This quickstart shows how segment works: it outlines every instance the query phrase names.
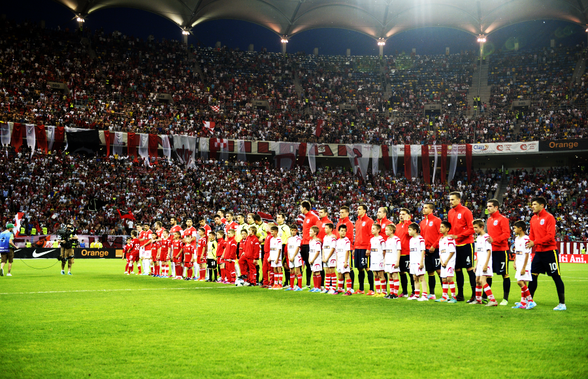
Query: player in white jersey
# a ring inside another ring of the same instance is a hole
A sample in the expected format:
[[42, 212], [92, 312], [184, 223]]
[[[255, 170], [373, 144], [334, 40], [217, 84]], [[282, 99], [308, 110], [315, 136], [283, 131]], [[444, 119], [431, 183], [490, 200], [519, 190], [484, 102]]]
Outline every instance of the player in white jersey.
[[[440, 225], [439, 231], [442, 235], [439, 241], [439, 249], [441, 269], [440, 274], [442, 281], [442, 287], [443, 291], [442, 298], [436, 300], [436, 302], [444, 302], [455, 303], [457, 302], [455, 298], [456, 295], [454, 279], [454, 274], [456, 259], [456, 245], [455, 240], [448, 235], [448, 234], [451, 229], [451, 224], [446, 221], [442, 221]], [[449, 288], [451, 291], [451, 299], [448, 294]]]
[[351, 296], [352, 282], [350, 275], [350, 270], [351, 242], [346, 236], [347, 232], [347, 227], [345, 224], [341, 224], [338, 229], [339, 237], [340, 237], [336, 242], [336, 253], [338, 280], [338, 286], [336, 294], [343, 292], [343, 286], [344, 280], [346, 290], [343, 296]]
[[321, 284], [322, 276], [321, 278], [322, 264], [322, 245], [321, 241], [318, 236], [320, 229], [316, 226], [312, 226], [309, 231], [309, 263], [311, 266], [311, 270], [313, 274], [313, 283], [314, 285], [310, 292], [321, 292]]
[[369, 258], [370, 264], [369, 269], [374, 273], [375, 289], [375, 297], [385, 297], [385, 291], [386, 283], [384, 275], [384, 256], [385, 242], [384, 238], [380, 235], [381, 225], [373, 223], [371, 231], [372, 237], [370, 240], [370, 250], [366, 254]]
[[322, 224], [326, 235], [323, 237], [322, 256], [323, 265], [325, 269], [325, 288], [322, 293], [336, 294], [336, 256], [335, 252], [336, 244], [336, 237], [333, 233], [334, 225], [331, 223]]
[[531, 272], [531, 260], [530, 255], [532, 251], [532, 248], [527, 248], [526, 245], [530, 239], [525, 233], [526, 225], [525, 221], [516, 221], [513, 226], [514, 234], [516, 235], [514, 247], [515, 253], [516, 254], [514, 266], [516, 280], [521, 289], [521, 301], [516, 303], [512, 308], [519, 309], [532, 309], [537, 305], [533, 300], [532, 296], [527, 286], [527, 283], [533, 280]]
[[485, 233], [483, 220], [478, 219], [473, 222], [474, 231], [476, 236], [475, 245], [477, 258], [476, 273], [476, 280], [475, 299], [471, 299], [468, 303], [473, 304], [482, 304], [482, 291], [484, 291], [488, 298], [488, 302], [487, 306], [498, 306], [490, 287], [487, 282], [487, 278], [493, 276], [492, 265], [492, 244], [488, 241], [489, 235]]
[[[300, 253], [300, 249], [302, 238], [297, 235], [298, 230], [296, 225], [290, 225], [290, 231], [291, 237], [288, 238], [287, 248], [288, 262], [290, 270], [290, 286], [285, 289], [287, 290], [298, 291], [302, 291], [302, 274], [300, 269], [303, 264], [303, 260]], [[296, 278], [298, 285], [295, 285], [296, 281]]]
[[399, 279], [400, 265], [401, 241], [399, 237], [395, 235], [396, 226], [393, 223], [386, 226], [385, 231], [387, 238], [385, 245], [385, 261], [384, 270], [389, 276], [388, 280], [390, 289], [388, 295], [384, 298], [391, 299], [397, 299], [400, 283]]
[[270, 232], [272, 236], [270, 240], [270, 249], [269, 258], [270, 264], [274, 274], [274, 285], [268, 289], [279, 290], [283, 288], [282, 283], [283, 283], [282, 262], [282, 239], [278, 236], [279, 228], [275, 225], [270, 227]]
[[413, 275], [415, 286], [415, 294], [409, 297], [408, 300], [428, 301], [427, 286], [425, 279], [427, 273], [424, 261], [426, 248], [424, 239], [420, 234], [420, 226], [415, 223], [411, 223], [408, 227], [408, 234], [412, 237], [409, 242], [410, 250], [410, 274]]

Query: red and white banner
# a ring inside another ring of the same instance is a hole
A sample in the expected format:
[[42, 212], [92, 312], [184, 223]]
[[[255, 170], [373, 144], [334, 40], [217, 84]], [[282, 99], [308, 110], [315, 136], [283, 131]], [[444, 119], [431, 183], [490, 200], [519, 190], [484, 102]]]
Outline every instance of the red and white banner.
[[588, 255], [584, 254], [560, 254], [559, 257], [559, 262], [562, 263], [588, 263]]
[[214, 131], [215, 126], [215, 122], [205, 121], [203, 123], [206, 130], [207, 130], [211, 133], [215, 132]]
[[588, 242], [559, 242], [559, 254], [581, 254], [587, 250], [588, 250]]

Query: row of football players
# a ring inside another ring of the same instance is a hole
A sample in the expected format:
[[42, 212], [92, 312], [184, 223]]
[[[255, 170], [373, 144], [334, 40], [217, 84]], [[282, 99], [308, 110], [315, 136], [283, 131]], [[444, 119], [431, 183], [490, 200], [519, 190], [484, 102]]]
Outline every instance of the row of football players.
[[[226, 241], [224, 231], [207, 232], [203, 226], [197, 230], [198, 236], [187, 236], [182, 239], [181, 232], [177, 230], [171, 236], [156, 223], [157, 238], [153, 235], [150, 250], [146, 250], [135, 230], [127, 249], [130, 253], [127, 260], [127, 273], [132, 272], [133, 261], [141, 257], [148, 267], [153, 267], [153, 276], [167, 276], [169, 264], [174, 268], [176, 279], [217, 280], [217, 270], [220, 275], [219, 281], [247, 285], [256, 285], [261, 248], [255, 226], [242, 231], [241, 242], [237, 243], [235, 239], [236, 230], [228, 229]], [[396, 225], [390, 224], [385, 227], [386, 240], [381, 235], [381, 225], [372, 224], [370, 248], [366, 254], [369, 262], [368, 267], [374, 274], [376, 297], [398, 298], [399, 282], [399, 272], [409, 272], [414, 278], [415, 290], [408, 300], [428, 301], [425, 260], [425, 243], [418, 224], [412, 223], [408, 228], [410, 238], [410, 256], [402, 256], [400, 239], [395, 234]], [[310, 228], [309, 261], [313, 275], [313, 287], [310, 292], [351, 295], [351, 243], [347, 236], [347, 225], [341, 224], [336, 232], [332, 223], [324, 224], [325, 236], [322, 240], [318, 238], [319, 228], [315, 226]], [[300, 253], [301, 239], [297, 234], [299, 229], [294, 224], [290, 228], [291, 235], [284, 250], [277, 226], [270, 226], [271, 237], [264, 247], [268, 250], [264, 257], [271, 267], [270, 278], [270, 289], [283, 289], [283, 269], [286, 265], [290, 270], [289, 286], [285, 290], [302, 291], [302, 270], [304, 263]], [[496, 301], [486, 279], [492, 276], [492, 247], [484, 230], [484, 220], [474, 220], [473, 224], [476, 235], [475, 248], [477, 258], [475, 304], [481, 304], [483, 291], [489, 299], [488, 306], [497, 306]], [[526, 284], [533, 279], [530, 272], [531, 258], [531, 249], [526, 247], [525, 222], [519, 221], [514, 224], [516, 258], [515, 262], [516, 278], [521, 289], [521, 302], [515, 304], [515, 308], [532, 308], [535, 306]], [[443, 296], [436, 301], [455, 303], [455, 284], [453, 278], [455, 266], [455, 240], [448, 235], [452, 227], [449, 222], [443, 221], [439, 231], [443, 236], [439, 243]], [[197, 263], [200, 269], [198, 277], [194, 276], [193, 267]], [[242, 273], [238, 280], [236, 269]], [[192, 227], [189, 220], [188, 227]]]

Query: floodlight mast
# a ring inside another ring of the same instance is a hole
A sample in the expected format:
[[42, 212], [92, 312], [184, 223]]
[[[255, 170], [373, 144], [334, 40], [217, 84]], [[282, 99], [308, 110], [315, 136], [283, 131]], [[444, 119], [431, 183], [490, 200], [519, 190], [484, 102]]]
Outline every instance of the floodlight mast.
[[[478, 70], [479, 73], [478, 78], [477, 95], [477, 99], [481, 99], [480, 92], [481, 90], [482, 67], [483, 59], [483, 54], [484, 44], [487, 42], [486, 35], [480, 34], [477, 39], [477, 41], [480, 45], [480, 50]], [[481, 104], [481, 100], [477, 104], [474, 109], [475, 109], [474, 115], [480, 112]], [[472, 143], [475, 143], [475, 130], [473, 127], [473, 138]]]
[[377, 44], [379, 48], [379, 56], [382, 57], [383, 57], [383, 49], [386, 43], [386, 42], [385, 38], [379, 38], [377, 42]]
[[281, 38], [282, 49], [282, 53], [285, 55], [286, 55], [287, 49], [286, 50], [287, 46], [288, 42], [288, 37], [287, 35], [283, 35]]
[[81, 30], [83, 30], [83, 26], [85, 22], [85, 20], [83, 16], [79, 14], [78, 14], [76, 18], [76, 20], [78, 24], [78, 28]]
[[186, 27], [182, 27], [182, 32], [183, 42], [185, 46], [188, 46], [188, 38], [191, 33], [190, 30], [190, 28]]

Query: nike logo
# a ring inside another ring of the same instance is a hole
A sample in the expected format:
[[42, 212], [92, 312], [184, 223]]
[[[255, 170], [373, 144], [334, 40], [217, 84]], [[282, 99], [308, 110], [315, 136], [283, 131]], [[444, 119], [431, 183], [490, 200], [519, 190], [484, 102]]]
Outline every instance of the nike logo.
[[38, 253], [36, 251], [36, 249], [35, 249], [32, 254], [33, 258], [38, 258], [56, 250], [58, 249], [52, 249], [44, 252]]

